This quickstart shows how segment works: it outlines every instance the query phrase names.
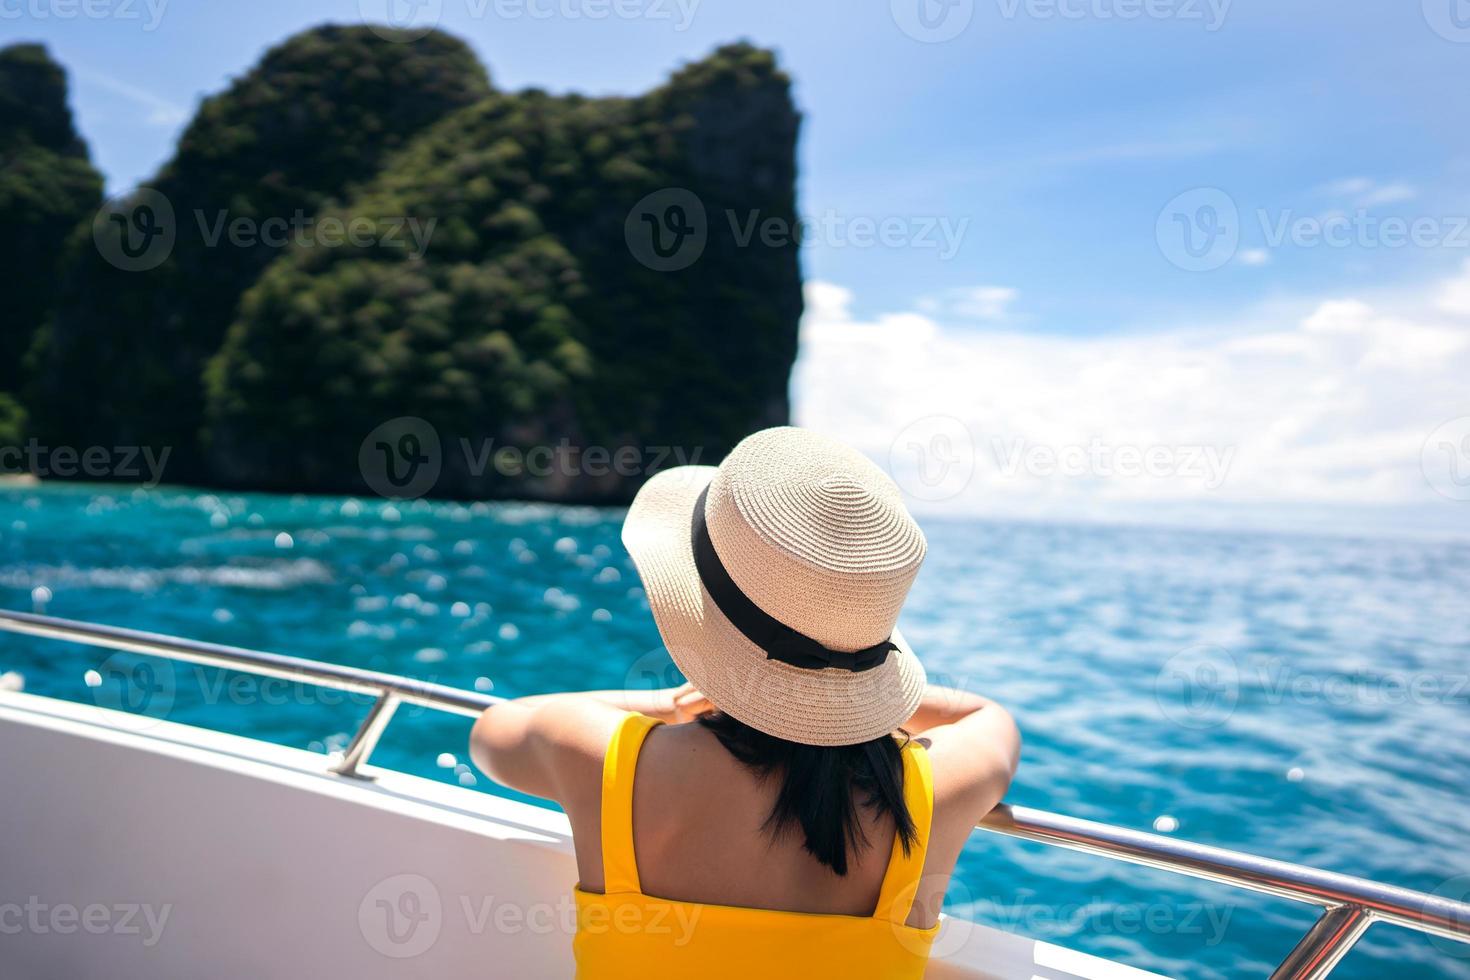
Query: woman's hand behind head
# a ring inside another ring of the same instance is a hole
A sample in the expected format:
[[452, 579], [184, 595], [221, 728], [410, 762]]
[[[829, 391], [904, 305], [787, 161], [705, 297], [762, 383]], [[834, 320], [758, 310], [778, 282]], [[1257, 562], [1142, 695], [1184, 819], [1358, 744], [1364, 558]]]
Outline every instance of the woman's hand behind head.
[[714, 711], [714, 706], [704, 694], [694, 687], [692, 683], [687, 682], [673, 690], [674, 720], [677, 724], [696, 720], [699, 716]]

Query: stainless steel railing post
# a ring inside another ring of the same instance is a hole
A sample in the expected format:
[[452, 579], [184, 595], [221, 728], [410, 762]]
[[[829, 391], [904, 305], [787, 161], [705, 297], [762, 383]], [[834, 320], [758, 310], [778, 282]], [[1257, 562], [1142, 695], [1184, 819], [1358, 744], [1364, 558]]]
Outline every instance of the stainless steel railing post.
[[1360, 906], [1347, 905], [1329, 909], [1324, 913], [1271, 975], [1271, 980], [1319, 980], [1328, 976], [1372, 923], [1372, 917]]
[[365, 764], [391, 719], [401, 699], [397, 694], [385, 690], [372, 705], [351, 742], [346, 749], [342, 761], [332, 770], [340, 775], [363, 778], [358, 768]]

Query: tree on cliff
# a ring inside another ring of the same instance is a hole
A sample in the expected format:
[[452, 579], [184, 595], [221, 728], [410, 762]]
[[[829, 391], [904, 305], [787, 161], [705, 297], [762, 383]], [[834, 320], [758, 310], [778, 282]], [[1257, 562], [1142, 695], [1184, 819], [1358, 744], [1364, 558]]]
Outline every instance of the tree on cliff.
[[94, 214], [101, 200], [102, 178], [89, 161], [87, 148], [76, 132], [68, 105], [66, 73], [39, 44], [19, 44], [0, 49], [0, 229], [0, 268], [4, 268], [6, 287], [4, 326], [0, 331], [0, 444], [14, 443], [20, 436], [22, 414], [13, 396], [22, 380], [21, 362], [37, 330], [48, 319], [57, 298], [57, 273], [65, 239], [76, 225]]
[[[283, 490], [355, 491], [366, 488], [357, 453], [369, 432], [389, 418], [420, 415], [438, 430], [447, 446], [438, 494], [612, 500], [629, 498], [654, 459], [627, 467], [588, 462], [542, 475], [470, 466], [458, 440], [481, 446], [678, 447], [713, 462], [750, 430], [784, 421], [802, 303], [795, 231], [795, 150], [799, 122], [786, 77], [768, 51], [737, 43], [678, 70], [665, 85], [633, 99], [494, 93], [468, 48], [441, 33], [398, 44], [367, 28], [322, 27], [287, 40], [223, 93], [204, 102], [171, 160], [147, 186], [74, 231], [67, 245], [59, 309], [32, 349], [36, 433], [51, 444], [171, 446], [170, 479]], [[666, 261], [665, 234], [679, 246], [676, 263]]]
[[[31, 422], [43, 440], [56, 445], [141, 444], [172, 447], [170, 479], [207, 479], [196, 449], [203, 412], [203, 363], [218, 350], [242, 294], [284, 247], [258, 234], [276, 224], [299, 222], [375, 175], [385, 158], [426, 126], [490, 93], [487, 75], [466, 44], [437, 32], [410, 42], [367, 27], [326, 26], [296, 35], [267, 53], [259, 64], [222, 93], [205, 100], [183, 134], [173, 159], [147, 184], [147, 215], [124, 202], [115, 218], [71, 236], [61, 280], [64, 299], [36, 346]], [[139, 230], [171, 234], [167, 257], [151, 267], [119, 268], [130, 235]], [[242, 222], [246, 235], [232, 234], [233, 222]]]
[[[436, 224], [425, 253], [383, 244], [293, 251], [277, 260], [249, 292], [208, 377], [210, 463], [228, 484], [358, 490], [357, 449], [374, 426], [397, 416], [421, 416], [437, 429], [445, 445], [439, 493], [589, 500], [627, 498], [644, 474], [597, 473], [575, 462], [553, 473], [475, 471], [460, 444], [528, 447], [566, 442], [574, 447], [676, 445], [714, 461], [753, 428], [784, 422], [801, 302], [795, 223], [795, 146], [799, 119], [784, 75], [769, 52], [743, 44], [724, 47], [641, 98], [596, 100], [531, 92], [488, 99], [436, 125], [390, 162], [385, 172], [334, 214], [375, 224], [403, 215]], [[652, 194], [704, 213], [703, 251], [682, 269], [651, 268], [629, 244], [643, 229], [629, 213]], [[769, 220], [789, 235], [771, 244], [739, 232]]]

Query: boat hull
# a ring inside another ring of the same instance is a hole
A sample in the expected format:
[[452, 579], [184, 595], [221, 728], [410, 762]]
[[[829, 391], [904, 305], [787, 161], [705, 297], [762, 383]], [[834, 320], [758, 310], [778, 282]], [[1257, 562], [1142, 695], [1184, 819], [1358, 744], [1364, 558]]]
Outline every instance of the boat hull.
[[[560, 812], [387, 770], [369, 768], [367, 780], [337, 776], [324, 755], [82, 704], [0, 691], [0, 938], [6, 977], [153, 980], [160, 977], [263, 978], [570, 977], [575, 865], [567, 822]], [[947, 919], [928, 975], [937, 978], [1158, 980], [1153, 974], [961, 920]]]

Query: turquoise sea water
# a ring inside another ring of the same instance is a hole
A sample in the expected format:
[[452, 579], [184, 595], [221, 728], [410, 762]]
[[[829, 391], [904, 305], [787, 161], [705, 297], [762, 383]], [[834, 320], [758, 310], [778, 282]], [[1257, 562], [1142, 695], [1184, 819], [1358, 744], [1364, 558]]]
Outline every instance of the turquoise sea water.
[[[1015, 713], [1027, 740], [1012, 802], [1196, 839], [1465, 899], [1470, 890], [1470, 546], [1464, 543], [923, 520], [931, 550], [902, 625], [936, 680], [993, 695]], [[621, 511], [508, 504], [474, 506], [48, 485], [0, 488], [0, 605], [229, 643], [379, 669], [509, 695], [564, 689], [664, 684], [676, 681], [618, 537]], [[1264, 977], [1313, 920], [1314, 910], [1092, 857], [976, 834], [963, 857], [949, 910], [1178, 977]], [[325, 752], [344, 745], [366, 705], [361, 699], [58, 643], [0, 634], [0, 671], [19, 670], [30, 692], [115, 706]], [[1346, 978], [1470, 977], [1470, 949], [1378, 924], [1337, 972]], [[468, 721], [404, 707], [373, 761], [451, 782], [463, 778], [441, 753], [462, 764]]]

